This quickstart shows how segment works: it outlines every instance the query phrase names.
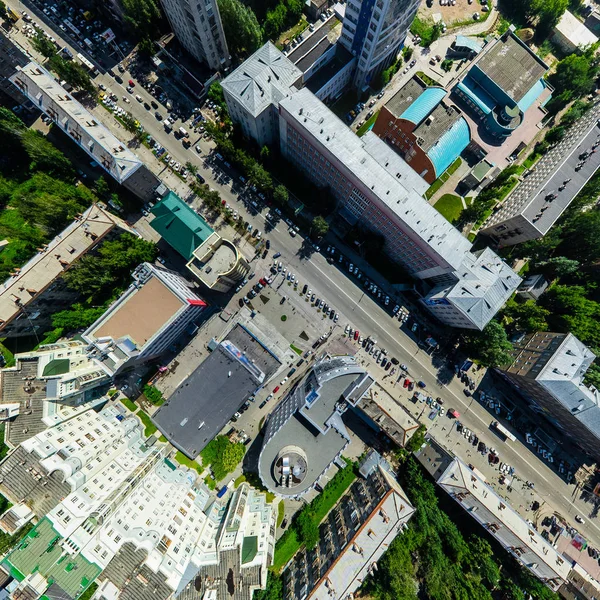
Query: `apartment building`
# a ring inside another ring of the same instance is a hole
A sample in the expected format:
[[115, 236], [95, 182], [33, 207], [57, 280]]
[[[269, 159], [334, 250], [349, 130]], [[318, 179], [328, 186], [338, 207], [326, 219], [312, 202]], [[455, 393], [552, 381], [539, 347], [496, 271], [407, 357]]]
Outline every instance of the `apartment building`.
[[189, 286], [183, 277], [172, 271], [144, 262], [136, 268], [132, 275], [134, 282], [106, 311], [103, 315], [82, 334], [82, 339], [89, 345], [88, 350], [93, 358], [112, 376], [126, 367], [136, 363], [142, 363], [157, 357], [164, 353], [199, 316], [207, 305]]
[[107, 373], [94, 361], [88, 357], [86, 345], [82, 341], [71, 340], [42, 346], [32, 352], [15, 354], [15, 367], [3, 369], [0, 374], [0, 420], [5, 421], [4, 441], [9, 447], [13, 448], [23, 441], [50, 427], [70, 419], [83, 412], [106, 402], [106, 394], [110, 386], [111, 380]]
[[419, 5], [419, 0], [409, 0], [405, 2], [401, 0], [347, 0], [340, 43], [358, 59], [352, 86], [361, 91], [383, 70], [391, 65], [395, 61], [407, 35]]
[[592, 457], [600, 459], [599, 441], [600, 437], [600, 392], [594, 388], [586, 386], [583, 381], [586, 372], [596, 357], [593, 352], [573, 335], [547, 332], [539, 332], [527, 336], [515, 345], [512, 364], [505, 369], [498, 371], [530, 404], [533, 410], [544, 416]]
[[[16, 503], [0, 520], [4, 526], [15, 528], [36, 517], [40, 520], [22, 543], [6, 556], [0, 565], [4, 587], [9, 574], [14, 578], [8, 589], [11, 598], [23, 597], [76, 598], [95, 580], [99, 585], [99, 597], [126, 600], [153, 598], [164, 600], [184, 591], [188, 585], [194, 590], [202, 579], [205, 585], [215, 588], [221, 583], [201, 574], [210, 567], [216, 568], [233, 553], [240, 557], [239, 578], [247, 578], [246, 591], [250, 592], [265, 585], [267, 568], [272, 560], [274, 543], [275, 515], [265, 496], [244, 484], [226, 498], [215, 499], [194, 470], [173, 462], [166, 447], [144, 438], [142, 423], [118, 403], [97, 413], [92, 410], [26, 441], [0, 465], [2, 491]], [[26, 497], [30, 513], [25, 513], [21, 499]], [[243, 589], [244, 585], [236, 580], [236, 586]]]
[[325, 472], [339, 457], [351, 439], [340, 416], [350, 407], [357, 404], [375, 381], [351, 356], [340, 356], [335, 358], [327, 357], [315, 364], [313, 368], [292, 390], [269, 416], [259, 457], [258, 470], [261, 480], [268, 490], [280, 496], [292, 498], [299, 498], [312, 489]]
[[3, 91], [7, 93], [12, 97], [20, 104], [27, 101], [26, 97], [19, 91], [15, 87], [10, 84], [9, 77], [15, 74], [17, 67], [23, 67], [29, 63], [30, 59], [23, 49], [19, 47], [5, 34], [4, 30], [0, 29], [0, 83]]
[[161, 0], [162, 7], [176, 37], [183, 47], [197, 60], [206, 64], [211, 70], [220, 71], [227, 67], [231, 61], [218, 7], [217, 0], [204, 0], [200, 3], [187, 0]]
[[526, 569], [534, 576], [555, 591], [566, 582], [571, 571], [571, 561], [565, 558], [524, 519], [474, 470], [470, 469], [460, 458], [453, 457], [431, 438], [428, 443], [415, 454], [423, 466], [434, 478], [439, 486], [491, 535]]
[[277, 109], [279, 102], [291, 93], [294, 85], [301, 86], [302, 72], [271, 43], [267, 42], [221, 82], [229, 113], [233, 121], [240, 125], [245, 135], [256, 140], [260, 146], [277, 142], [279, 133], [279, 119]]
[[17, 72], [8, 79], [33, 103], [36, 108], [42, 111], [108, 174], [116, 181], [143, 200], [152, 199], [160, 181], [132, 151], [106, 128], [71, 95], [54, 78], [45, 68], [32, 61], [22, 67], [17, 67]]
[[390, 465], [376, 452], [371, 450], [360, 465], [360, 475], [330, 513], [320, 526], [319, 544], [311, 550], [301, 549], [288, 564], [282, 574], [284, 600], [330, 598], [351, 598], [360, 587], [367, 576], [377, 568], [377, 563], [394, 539], [403, 532], [415, 511], [403, 490], [398, 483]]
[[38, 253], [23, 266], [16, 269], [6, 281], [0, 285], [0, 335], [7, 338], [42, 334], [52, 328], [51, 322], [52, 314], [67, 308], [76, 300], [79, 294], [67, 287], [61, 276], [83, 256], [92, 251], [105, 241], [111, 240], [125, 232], [135, 233], [124, 221], [108, 212], [95, 203], [79, 216], [49, 243], [38, 249]]

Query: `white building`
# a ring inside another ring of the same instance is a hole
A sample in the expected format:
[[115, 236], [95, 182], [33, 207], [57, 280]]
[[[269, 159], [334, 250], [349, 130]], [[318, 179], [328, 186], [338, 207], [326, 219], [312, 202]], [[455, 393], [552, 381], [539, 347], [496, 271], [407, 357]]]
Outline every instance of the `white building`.
[[358, 59], [353, 84], [360, 91], [372, 81], [375, 76], [394, 62], [405, 39], [419, 5], [419, 0], [357, 0], [347, 0], [340, 43]]
[[177, 339], [199, 316], [206, 306], [206, 302], [197, 295], [179, 274], [145, 262], [137, 267], [133, 274], [134, 283], [106, 311], [100, 318], [83, 333], [82, 337], [89, 345], [90, 356], [99, 362], [108, 373], [112, 375], [129, 365], [150, 360], [164, 353]]
[[422, 301], [431, 313], [443, 323], [455, 327], [482, 330], [511, 296], [522, 280], [514, 271], [488, 247], [476, 253], [467, 253], [462, 265], [455, 274], [458, 281], [434, 287]]
[[32, 102], [34, 106], [43, 112], [103, 169], [118, 182], [142, 199], [151, 199], [160, 181], [132, 151], [127, 148], [126, 144], [118, 139], [73, 97], [58, 82], [45, 68], [33, 61], [23, 67], [17, 67], [17, 71], [9, 80]]
[[[158, 578], [152, 588], [153, 598], [164, 600], [183, 590], [202, 568], [219, 565], [221, 554], [232, 550], [243, 556], [241, 569], [258, 570], [262, 573], [258, 587], [265, 587], [267, 569], [273, 557], [275, 513], [264, 495], [243, 484], [229, 497], [215, 499], [193, 470], [170, 461], [165, 445], [148, 443], [143, 434], [143, 425], [118, 405], [106, 407], [100, 414], [92, 411], [46, 431], [23, 443], [18, 461], [35, 459], [42, 480], [59, 476], [70, 491], [43, 515], [28, 538], [29, 542], [18, 547], [2, 561], [1, 569], [17, 574], [20, 589], [34, 588], [41, 595], [56, 584], [69, 597], [74, 597], [95, 579], [100, 581], [100, 591], [105, 598], [143, 598], [149, 591], [148, 577]], [[141, 550], [138, 576], [120, 580], [127, 558]], [[30, 517], [19, 504], [12, 508], [11, 518], [0, 518], [0, 527], [5, 522], [18, 524]], [[14, 498], [10, 482], [2, 481], [3, 491]]]
[[291, 93], [293, 84], [301, 85], [302, 72], [271, 43], [267, 42], [221, 82], [230, 115], [233, 121], [240, 124], [245, 135], [255, 139], [260, 146], [278, 141], [279, 130], [278, 105], [280, 101]]
[[577, 18], [567, 9], [563, 14], [558, 24], [554, 26], [552, 40], [558, 45], [567, 53], [574, 53], [584, 49], [598, 42], [598, 37], [591, 31]]
[[175, 35], [183, 47], [197, 60], [206, 64], [214, 71], [219, 71], [230, 64], [230, 57], [218, 7], [216, 0], [205, 0], [201, 2], [189, 2], [185, 0], [161, 0], [161, 4]]
[[499, 542], [522, 566], [555, 591], [567, 580], [571, 569], [571, 562], [565, 558], [531, 526], [475, 472], [459, 459], [455, 458], [438, 479], [437, 483]]

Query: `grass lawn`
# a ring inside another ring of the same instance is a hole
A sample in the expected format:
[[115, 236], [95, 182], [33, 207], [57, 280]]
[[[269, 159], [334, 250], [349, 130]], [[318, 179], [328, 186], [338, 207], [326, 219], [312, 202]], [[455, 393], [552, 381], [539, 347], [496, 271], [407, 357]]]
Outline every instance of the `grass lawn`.
[[532, 167], [542, 155], [538, 153], [534, 152], [532, 152], [525, 160], [522, 164], [523, 167], [528, 169]]
[[275, 45], [279, 50], [283, 50], [283, 45], [286, 40], [290, 42], [307, 28], [309, 25], [305, 17], [302, 16], [298, 23], [282, 33], [277, 41]]
[[462, 199], [458, 196], [453, 194], [445, 194], [434, 204], [434, 208], [441, 214], [451, 223], [457, 221], [463, 209]]
[[153, 424], [148, 414], [143, 411], [144, 410], [139, 410], [136, 415], [140, 418], [145, 427], [145, 436], [148, 437], [155, 433], [157, 431], [157, 427]]
[[120, 400], [122, 404], [123, 404], [132, 412], [136, 411], [138, 407], [135, 403], [126, 397], [124, 397]]
[[280, 527], [285, 515], [285, 505], [283, 500], [281, 500], [278, 505], [277, 528], [278, 527]]
[[419, 70], [416, 74], [421, 80], [429, 86], [438, 86], [442, 87], [440, 83], [430, 77], [423, 72]]
[[203, 467], [194, 460], [190, 459], [178, 450], [175, 456], [175, 460], [180, 464], [186, 466], [195, 470], [200, 474], [204, 471]]
[[15, 365], [16, 361], [13, 353], [2, 343], [4, 341], [3, 339], [0, 343], [0, 351], [3, 355], [6, 361], [6, 367], [11, 367]]
[[[344, 458], [347, 464], [345, 468], [339, 471], [335, 475], [324, 488], [322, 493], [318, 496], [308, 505], [311, 518], [316, 524], [320, 524], [323, 519], [336, 504], [356, 478], [354, 464], [350, 461]], [[273, 564], [274, 570], [280, 570], [294, 555], [301, 548], [301, 541], [297, 535], [294, 522], [276, 544]]]
[[357, 130], [357, 134], [359, 137], [365, 134], [372, 126], [375, 122], [379, 113], [379, 111], [377, 111]]
[[425, 194], [426, 198], [429, 199], [436, 193], [449, 178], [460, 166], [462, 164], [462, 160], [459, 156], [447, 169], [444, 173], [441, 174], [439, 178], [434, 181], [428, 189]]
[[290, 347], [298, 356], [302, 355], [303, 351], [299, 348], [292, 344], [291, 343]]

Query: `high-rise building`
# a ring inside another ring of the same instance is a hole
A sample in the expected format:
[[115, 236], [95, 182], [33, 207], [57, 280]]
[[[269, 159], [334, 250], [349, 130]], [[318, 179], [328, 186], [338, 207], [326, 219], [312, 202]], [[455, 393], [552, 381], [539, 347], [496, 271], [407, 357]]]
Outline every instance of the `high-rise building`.
[[112, 376], [130, 364], [146, 362], [163, 354], [194, 321], [206, 307], [206, 303], [194, 292], [183, 278], [175, 272], [147, 263], [141, 263], [133, 273], [134, 282], [105, 312], [102, 316], [83, 333], [82, 337], [89, 345], [90, 356], [98, 362]]
[[197, 60], [204, 63], [214, 70], [219, 71], [228, 66], [230, 62], [230, 57], [216, 0], [204, 0], [196, 2], [187, 0], [161, 0], [161, 4], [176, 37], [183, 47]]
[[353, 82], [354, 87], [360, 90], [367, 85], [383, 70], [391, 65], [396, 59], [420, 3], [420, 0], [347, 0], [340, 43], [358, 59]]
[[511, 383], [530, 404], [533, 410], [543, 415], [560, 430], [568, 436], [593, 458], [600, 459], [600, 392], [595, 388], [586, 386], [583, 382], [586, 372], [596, 357], [591, 350], [571, 334], [544, 332], [537, 332], [526, 337], [515, 345], [512, 365], [498, 372]]

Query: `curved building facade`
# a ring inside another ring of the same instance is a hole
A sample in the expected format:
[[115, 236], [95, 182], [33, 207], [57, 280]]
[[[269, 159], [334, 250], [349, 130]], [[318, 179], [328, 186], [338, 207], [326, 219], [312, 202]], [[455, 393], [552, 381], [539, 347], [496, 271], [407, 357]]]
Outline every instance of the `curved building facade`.
[[315, 364], [312, 370], [291, 390], [270, 415], [266, 426], [263, 444], [259, 458], [259, 474], [264, 485], [272, 492], [283, 497], [298, 498], [314, 487], [324, 473], [340, 455], [351, 440], [342, 420], [342, 415], [348, 408], [356, 405], [373, 384], [373, 378], [349, 356], [327, 357]]

